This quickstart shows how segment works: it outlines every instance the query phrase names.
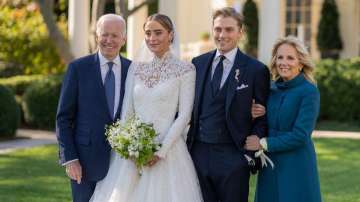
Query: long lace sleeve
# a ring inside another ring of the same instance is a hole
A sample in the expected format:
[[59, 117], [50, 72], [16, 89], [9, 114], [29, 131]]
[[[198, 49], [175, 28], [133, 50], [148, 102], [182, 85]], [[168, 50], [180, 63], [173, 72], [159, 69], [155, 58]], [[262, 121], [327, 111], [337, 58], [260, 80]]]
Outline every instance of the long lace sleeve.
[[187, 67], [189, 71], [183, 74], [180, 78], [179, 104], [178, 107], [178, 115], [175, 121], [173, 122], [162, 143], [161, 149], [155, 153], [160, 157], [165, 158], [168, 151], [176, 140], [181, 136], [184, 130], [187, 126], [190, 120], [193, 107], [195, 88], [195, 79], [196, 75], [195, 68], [190, 63], [185, 65], [191, 65], [191, 67]]
[[129, 68], [126, 80], [125, 87], [125, 93], [122, 108], [121, 118], [121, 122], [123, 122], [127, 120], [128, 118], [133, 116], [134, 114], [134, 104], [133, 99], [134, 81], [135, 77], [134, 75], [134, 71], [136, 64], [134, 63], [132, 63]]

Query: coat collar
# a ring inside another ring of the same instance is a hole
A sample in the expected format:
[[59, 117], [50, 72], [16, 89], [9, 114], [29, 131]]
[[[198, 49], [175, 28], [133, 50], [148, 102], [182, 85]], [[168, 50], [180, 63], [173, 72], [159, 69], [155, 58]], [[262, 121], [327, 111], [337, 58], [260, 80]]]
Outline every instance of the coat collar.
[[120, 55], [121, 67], [121, 81], [120, 96], [119, 103], [117, 111], [115, 115], [115, 120], [119, 118], [121, 118], [120, 117], [122, 106], [124, 96], [125, 88], [125, 84], [128, 71], [129, 67], [130, 64], [126, 61], [126, 59], [121, 56]]
[[245, 74], [246, 68], [245, 69], [247, 63], [248, 57], [246, 57], [238, 48], [235, 59], [234, 64], [228, 77], [228, 85], [226, 101], [226, 112], [227, 114], [231, 104], [231, 103], [236, 92], [236, 89], [239, 83], [242, 83], [243, 79]]
[[306, 80], [304, 75], [305, 74], [301, 73], [292, 79], [288, 81], [285, 81], [281, 78], [280, 78], [274, 82], [277, 88], [282, 90], [295, 87], [299, 85], [304, 81]]

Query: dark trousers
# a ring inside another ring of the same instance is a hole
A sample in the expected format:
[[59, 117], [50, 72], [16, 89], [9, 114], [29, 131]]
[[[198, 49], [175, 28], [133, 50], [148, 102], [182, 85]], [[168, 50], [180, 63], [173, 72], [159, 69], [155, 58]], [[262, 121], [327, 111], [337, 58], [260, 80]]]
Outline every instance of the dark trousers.
[[195, 141], [190, 151], [198, 176], [204, 200], [204, 202], [248, 202], [249, 182], [250, 173], [248, 164], [244, 156], [244, 154], [237, 149], [234, 144], [230, 143], [218, 144], [212, 144]]
[[82, 180], [80, 184], [77, 184], [77, 182], [73, 180], [71, 180], [71, 186], [72, 192], [73, 202], [89, 202], [90, 199], [93, 194], [94, 191], [96, 186], [97, 181], [88, 181]]

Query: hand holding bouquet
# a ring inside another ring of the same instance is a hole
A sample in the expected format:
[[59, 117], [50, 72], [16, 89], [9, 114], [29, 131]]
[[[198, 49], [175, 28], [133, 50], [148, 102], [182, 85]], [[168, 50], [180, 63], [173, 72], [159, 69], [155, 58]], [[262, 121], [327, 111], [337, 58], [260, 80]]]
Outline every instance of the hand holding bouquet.
[[106, 130], [105, 134], [112, 148], [120, 155], [124, 158], [133, 160], [140, 172], [144, 165], [150, 161], [153, 157], [155, 152], [159, 150], [161, 145], [155, 142], [155, 138], [157, 134], [152, 124], [145, 123], [140, 121], [137, 117], [129, 118], [125, 123], [121, 123], [120, 120], [111, 125], [106, 126]]

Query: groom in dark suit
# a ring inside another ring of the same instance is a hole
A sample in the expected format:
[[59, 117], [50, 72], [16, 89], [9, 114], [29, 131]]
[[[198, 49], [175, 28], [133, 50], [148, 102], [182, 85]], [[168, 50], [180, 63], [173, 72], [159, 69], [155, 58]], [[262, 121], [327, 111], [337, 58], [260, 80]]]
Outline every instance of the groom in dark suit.
[[196, 77], [195, 100], [193, 114], [188, 136], [187, 143], [198, 175], [203, 196], [205, 202], [248, 202], [248, 196], [250, 171], [255, 171], [258, 165], [253, 153], [244, 149], [246, 137], [253, 134], [262, 137], [266, 135], [267, 123], [264, 116], [253, 119], [251, 115], [251, 107], [253, 100], [265, 106], [269, 92], [269, 72], [265, 65], [241, 52], [237, 45], [243, 34], [243, 27], [242, 16], [232, 8], [224, 8], [213, 12], [213, 35], [217, 49], [194, 58], [192, 62], [195, 66], [197, 73]]
[[108, 171], [110, 158], [110, 152], [111, 148], [105, 137], [105, 125], [110, 124], [120, 117], [120, 113], [124, 94], [125, 85], [125, 81], [130, 61], [120, 56], [119, 52], [126, 40], [126, 25], [124, 20], [120, 15], [108, 14], [99, 18], [96, 31], [96, 39], [99, 49], [97, 53], [77, 59], [70, 63], [63, 82], [58, 108], [56, 120], [56, 131], [59, 144], [59, 149], [60, 163], [66, 167], [66, 172], [71, 180], [72, 195], [75, 202], [88, 202], [94, 191], [97, 182], [105, 177]]

